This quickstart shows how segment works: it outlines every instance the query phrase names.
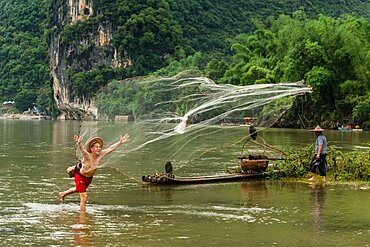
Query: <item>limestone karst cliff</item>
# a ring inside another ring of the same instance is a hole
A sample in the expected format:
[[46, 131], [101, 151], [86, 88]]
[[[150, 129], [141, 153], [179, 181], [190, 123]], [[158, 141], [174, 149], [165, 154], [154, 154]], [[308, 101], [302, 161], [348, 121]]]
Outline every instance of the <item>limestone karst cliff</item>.
[[[48, 40], [50, 60], [50, 69], [53, 81], [54, 97], [57, 107], [61, 112], [60, 119], [77, 119], [89, 115], [97, 119], [97, 111], [92, 98], [76, 96], [72, 91], [72, 82], [69, 71], [87, 71], [99, 68], [110, 68], [126, 66], [124, 59], [120, 57], [116, 49], [111, 43], [114, 31], [113, 24], [106, 21], [100, 21], [96, 18], [98, 13], [97, 8], [98, 1], [84, 0], [52, 0], [49, 11], [51, 15], [49, 22], [50, 35]], [[79, 32], [78, 27], [85, 24], [90, 28], [84, 30], [84, 32]]]

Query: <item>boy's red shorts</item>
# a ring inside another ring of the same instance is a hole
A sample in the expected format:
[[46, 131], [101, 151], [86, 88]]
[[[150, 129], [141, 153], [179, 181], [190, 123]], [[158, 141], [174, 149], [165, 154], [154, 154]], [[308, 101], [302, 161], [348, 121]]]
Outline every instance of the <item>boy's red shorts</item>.
[[74, 181], [75, 179], [76, 190], [81, 193], [84, 192], [86, 192], [87, 187], [89, 186], [93, 179], [93, 177], [86, 177], [80, 174], [80, 172], [78, 172], [75, 174]]

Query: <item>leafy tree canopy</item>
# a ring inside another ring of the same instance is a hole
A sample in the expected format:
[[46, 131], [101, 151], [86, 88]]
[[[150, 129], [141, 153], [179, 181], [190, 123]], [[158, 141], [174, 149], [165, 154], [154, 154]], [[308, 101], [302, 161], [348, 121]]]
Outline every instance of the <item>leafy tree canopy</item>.
[[33, 103], [42, 110], [49, 110], [52, 106], [51, 95], [47, 94], [49, 98], [42, 97], [46, 91], [51, 92], [50, 82], [46, 36], [46, 20], [48, 0], [14, 0], [12, 1], [0, 0], [0, 80], [1, 84], [0, 89], [0, 101], [15, 100], [17, 109], [21, 111], [34, 107]]
[[[94, 97], [96, 91], [111, 81], [124, 79], [128, 77], [153, 73], [164, 75], [173, 75], [184, 69], [196, 69], [218, 82], [242, 85], [304, 80], [314, 88], [315, 93], [305, 98], [300, 102], [308, 112], [302, 119], [329, 120], [352, 117], [363, 108], [357, 106], [368, 95], [369, 85], [369, 35], [370, 1], [318, 1], [268, 0], [264, 1], [250, 0], [207, 0], [203, 1], [189, 0], [140, 0], [136, 1], [120, 0], [100, 0], [92, 1], [94, 12], [92, 16], [80, 22], [55, 27], [57, 20], [52, 14], [62, 9], [64, 2], [45, 0], [0, 0], [0, 100], [11, 100], [30, 91], [35, 92], [36, 98], [29, 101], [44, 109], [50, 109], [52, 105], [52, 92], [48, 67], [47, 38], [46, 34], [58, 31], [61, 35], [61, 44], [79, 46], [79, 51], [87, 58], [94, 47], [93, 43], [82, 45], [80, 41], [96, 34], [100, 24], [108, 22], [113, 26], [113, 44], [124, 58], [129, 58], [134, 66], [124, 69], [106, 68], [102, 66], [89, 71], [71, 69], [80, 67], [75, 65], [68, 69], [68, 75], [73, 82], [71, 95], [79, 97]], [[351, 16], [342, 15], [350, 12]], [[310, 115], [308, 111], [316, 112]]]
[[228, 70], [219, 78], [220, 82], [241, 85], [247, 85], [261, 83], [293, 82], [303, 80], [313, 87], [313, 93], [307, 103], [306, 112], [316, 112], [316, 116], [310, 116], [313, 122], [334, 121], [344, 117], [349, 118], [352, 114], [351, 108], [356, 107], [356, 101], [352, 98], [357, 95], [362, 95], [370, 90], [369, 86], [370, 76], [366, 71], [370, 71], [370, 52], [368, 48], [370, 44], [369, 30], [370, 24], [364, 19], [346, 15], [339, 18], [334, 18], [322, 15], [317, 19], [309, 19], [303, 11], [297, 11], [292, 17], [283, 15], [276, 19], [272, 19], [264, 26], [260, 25], [254, 33], [249, 35], [243, 34], [236, 37], [231, 49], [234, 53], [232, 62]]

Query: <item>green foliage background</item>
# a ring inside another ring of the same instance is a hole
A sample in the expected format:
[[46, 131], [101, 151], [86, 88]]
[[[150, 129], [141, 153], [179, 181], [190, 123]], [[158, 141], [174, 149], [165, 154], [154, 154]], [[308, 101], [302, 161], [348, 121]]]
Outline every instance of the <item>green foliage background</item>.
[[[361, 0], [345, 1], [241, 0], [222, 1], [218, 0], [140, 0], [136, 1], [120, 0], [93, 0], [94, 15], [82, 22], [60, 26], [50, 25], [52, 14], [64, 4], [55, 0], [0, 0], [0, 101], [16, 100], [16, 107], [20, 112], [34, 106], [49, 111], [53, 111], [52, 89], [48, 67], [49, 61], [47, 50], [48, 35], [60, 28], [61, 44], [75, 46], [81, 54], [88, 57], [95, 44], [82, 43], [89, 35], [97, 33], [99, 23], [111, 22], [114, 30], [113, 44], [123, 57], [130, 58], [134, 65], [128, 68], [101, 68], [90, 70], [66, 68], [72, 81], [72, 97], [93, 98], [97, 91], [108, 84], [134, 76], [154, 74], [164, 76], [174, 75], [183, 70], [194, 69], [220, 83], [243, 85], [262, 83], [274, 83], [303, 80], [314, 88], [314, 94], [296, 99], [294, 107], [284, 116], [279, 125], [295, 127], [311, 125], [320, 121], [325, 127], [335, 127], [336, 122], [345, 119], [370, 129], [369, 92], [370, 74], [369, 33], [370, 1]], [[149, 87], [130, 102], [130, 112], [141, 111], [139, 102], [149, 97]], [[116, 99], [97, 102], [105, 105], [103, 114], [111, 115], [118, 110], [112, 108]], [[121, 97], [124, 103], [130, 97], [130, 92], [123, 91]]]
[[45, 110], [52, 110], [52, 88], [50, 82], [48, 60], [47, 31], [47, 14], [48, 0], [0, 0], [0, 101], [15, 100], [17, 110], [23, 111], [33, 107], [34, 105]]

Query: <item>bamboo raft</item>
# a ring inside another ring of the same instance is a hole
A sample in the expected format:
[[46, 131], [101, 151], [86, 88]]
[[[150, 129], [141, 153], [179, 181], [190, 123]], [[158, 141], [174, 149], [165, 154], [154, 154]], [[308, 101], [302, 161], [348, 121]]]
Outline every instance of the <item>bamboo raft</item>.
[[204, 176], [182, 177], [177, 177], [172, 173], [173, 171], [172, 165], [170, 161], [167, 162], [165, 166], [165, 173], [143, 176], [142, 177], [142, 181], [147, 183], [158, 184], [184, 184], [207, 183], [218, 182], [237, 181], [247, 179], [252, 179], [263, 178], [264, 176], [263, 172], [266, 171], [268, 165], [268, 161], [267, 157], [263, 156], [253, 156], [249, 155], [248, 157], [240, 157], [241, 163], [242, 172], [237, 172], [229, 174], [214, 175]]
[[253, 179], [262, 178], [265, 176], [261, 173], [239, 173], [229, 174], [217, 175], [205, 176], [183, 177], [176, 177], [172, 174], [168, 174], [164, 173], [165, 174], [153, 175], [143, 176], [142, 178], [143, 182], [151, 183], [156, 184], [187, 184], [206, 183], [221, 182], [238, 181], [248, 179]]
[[[177, 177], [172, 173], [173, 169], [172, 165], [170, 161], [167, 162], [165, 166], [165, 173], [152, 175], [143, 176], [142, 178], [143, 182], [149, 183], [160, 184], [180, 184], [203, 183], [219, 182], [228, 181], [234, 181], [248, 179], [252, 179], [263, 178], [265, 173], [264, 172], [268, 169], [269, 160], [283, 160], [283, 158], [275, 158], [271, 159], [266, 156], [262, 155], [251, 155], [247, 156], [239, 157], [240, 161], [240, 166], [242, 171], [234, 172], [230, 174], [217, 175], [205, 176], [183, 177]], [[252, 124], [249, 131], [250, 134], [247, 140], [243, 145], [244, 146], [247, 141], [264, 147], [284, 155], [284, 152], [265, 143], [263, 144], [259, 143], [255, 141], [257, 137], [257, 131]]]

